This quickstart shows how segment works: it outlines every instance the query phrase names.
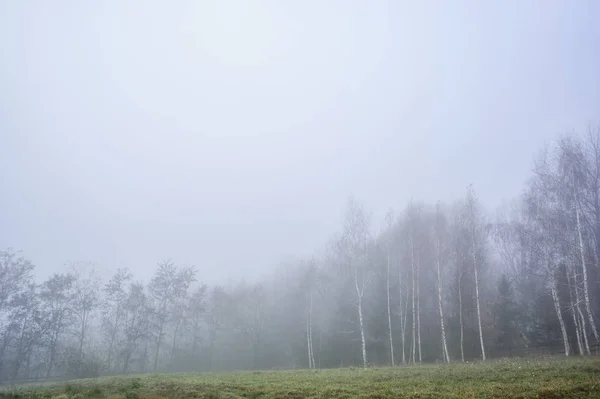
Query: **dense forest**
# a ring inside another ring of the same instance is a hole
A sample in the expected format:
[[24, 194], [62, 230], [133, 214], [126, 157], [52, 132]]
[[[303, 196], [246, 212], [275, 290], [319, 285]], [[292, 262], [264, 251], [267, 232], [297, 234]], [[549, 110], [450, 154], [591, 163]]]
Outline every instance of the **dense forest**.
[[353, 199], [348, 200], [339, 232], [313, 258], [281, 264], [265, 280], [214, 287], [203, 284], [201, 259], [196, 267], [161, 260], [146, 285], [124, 268], [104, 282], [83, 262], [76, 262], [42, 282], [35, 282], [35, 265], [19, 252], [9, 248], [0, 252], [0, 381], [18, 381], [37, 378], [62, 378], [159, 371], [168, 372], [246, 369], [396, 366], [425, 362], [457, 362], [533, 354], [589, 355], [598, 351], [600, 306], [600, 130], [591, 130], [585, 134], [564, 136], [538, 153], [522, 195], [501, 209], [491, 212], [480, 204], [474, 187], [465, 187], [464, 196], [449, 204], [412, 201], [389, 213], [378, 229], [364, 205]]

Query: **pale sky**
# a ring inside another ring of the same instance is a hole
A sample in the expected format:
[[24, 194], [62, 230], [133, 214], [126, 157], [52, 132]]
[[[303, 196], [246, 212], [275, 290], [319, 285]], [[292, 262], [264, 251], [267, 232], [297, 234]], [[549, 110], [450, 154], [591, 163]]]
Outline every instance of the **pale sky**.
[[412, 199], [451, 201], [462, 195], [470, 182], [489, 210], [520, 193], [538, 148], [561, 133], [581, 130], [600, 121], [600, 0], [428, 1], [223, 1], [58, 1], [0, 0], [0, 248], [17, 248], [35, 262], [40, 278], [62, 269], [66, 261], [88, 260], [108, 270], [126, 267], [145, 280], [159, 261], [169, 257], [180, 265], [195, 264], [201, 280], [211, 282], [248, 277], [271, 270], [279, 261], [319, 250], [340, 225], [345, 204], [351, 194], [381, 219], [389, 207], [401, 209]]

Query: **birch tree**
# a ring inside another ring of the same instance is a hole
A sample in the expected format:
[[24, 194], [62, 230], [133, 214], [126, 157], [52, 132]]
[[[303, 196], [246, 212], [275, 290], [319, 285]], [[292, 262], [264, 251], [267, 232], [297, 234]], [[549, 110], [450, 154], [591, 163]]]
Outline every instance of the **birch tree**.
[[393, 246], [393, 214], [391, 211], [386, 215], [387, 228], [386, 251], [386, 290], [387, 308], [388, 330], [390, 358], [391, 367], [395, 367], [394, 356], [393, 331], [392, 324], [391, 297], [391, 291], [390, 287], [391, 283], [391, 254]]
[[470, 232], [471, 240], [471, 252], [475, 284], [476, 300], [477, 316], [479, 337], [481, 348], [482, 361], [486, 361], [486, 358], [481, 318], [480, 289], [479, 279], [480, 267], [480, 260], [478, 253], [482, 244], [479, 241], [482, 234], [479, 223], [479, 218], [478, 203], [472, 186], [469, 186], [466, 199], [466, 209]]
[[438, 310], [440, 319], [440, 327], [442, 347], [442, 354], [445, 362], [450, 363], [450, 357], [446, 337], [445, 323], [443, 309], [443, 288], [442, 269], [447, 257], [447, 230], [445, 218], [438, 203], [436, 206], [436, 215], [434, 235], [435, 249], [436, 253], [435, 258], [436, 266]]
[[565, 356], [570, 356], [570, 346], [559, 293], [557, 276], [559, 263], [565, 246], [561, 245], [562, 239], [562, 232], [565, 226], [560, 215], [559, 197], [556, 188], [556, 176], [549, 161], [547, 149], [544, 149], [537, 160], [534, 168], [535, 178], [531, 181], [525, 198], [531, 243], [546, 275], [546, 284], [550, 291], [562, 335]]
[[[583, 301], [592, 332], [597, 342], [600, 342], [599, 334], [596, 327], [589, 294], [588, 265], [586, 258], [586, 245], [584, 241], [584, 227], [582, 223], [583, 207], [586, 195], [592, 197], [593, 201], [598, 200], [597, 185], [598, 177], [593, 174], [600, 171], [587, 159], [581, 141], [568, 137], [563, 137], [559, 144], [559, 160], [561, 168], [562, 184], [570, 197], [574, 215], [577, 240], [578, 255], [582, 272], [582, 284], [583, 298], [578, 297], [582, 294], [576, 289], [577, 305], [578, 313], [582, 313], [580, 303]], [[591, 149], [593, 149], [594, 137], [588, 135], [588, 142], [592, 144]], [[574, 281], [577, 287], [577, 275], [573, 275]], [[581, 317], [581, 323], [585, 325], [585, 318]], [[600, 210], [592, 205], [591, 210]], [[599, 156], [593, 152], [589, 155]], [[593, 188], [591, 194], [588, 186]], [[593, 248], [599, 248], [595, 244]], [[582, 334], [585, 334], [585, 327]]]
[[419, 253], [420, 249], [419, 244], [419, 231], [421, 220], [421, 209], [411, 203], [408, 207], [406, 213], [407, 213], [406, 220], [408, 233], [407, 234], [409, 258], [411, 274], [411, 289], [412, 325], [411, 360], [413, 364], [420, 363], [422, 358], [420, 319], [420, 300], [419, 296], [420, 290], [420, 270]]
[[355, 303], [358, 316], [358, 322], [360, 334], [363, 366], [366, 370], [368, 363], [365, 332], [364, 304], [365, 294], [373, 276], [373, 271], [370, 263], [369, 254], [369, 241], [370, 237], [369, 228], [369, 218], [364, 209], [358, 203], [351, 199], [348, 205], [345, 216], [343, 233], [340, 243], [345, 264], [348, 268], [353, 282], [355, 298]]

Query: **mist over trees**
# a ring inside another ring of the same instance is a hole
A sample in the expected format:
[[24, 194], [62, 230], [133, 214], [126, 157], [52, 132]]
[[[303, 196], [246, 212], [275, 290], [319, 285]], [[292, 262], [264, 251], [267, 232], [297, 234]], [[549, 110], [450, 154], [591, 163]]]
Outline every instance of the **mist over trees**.
[[592, 354], [598, 348], [600, 307], [600, 129], [581, 136], [565, 136], [539, 153], [522, 196], [509, 207], [489, 213], [478, 200], [475, 187], [465, 187], [463, 197], [451, 203], [412, 201], [388, 213], [380, 231], [373, 229], [374, 221], [365, 206], [352, 199], [346, 204], [339, 232], [330, 239], [323, 254], [278, 268], [267, 279], [251, 284], [242, 282], [229, 286], [208, 286], [202, 283], [202, 266], [178, 265], [166, 259], [159, 262], [148, 284], [143, 284], [128, 269], [120, 269], [107, 281], [101, 281], [87, 264], [75, 263], [38, 284], [34, 278], [35, 265], [12, 249], [0, 250], [0, 381], [48, 377], [82, 377], [122, 373], [200, 371], [241, 369], [361, 367], [439, 362], [455, 362], [534, 353], [562, 353], [567, 356]]

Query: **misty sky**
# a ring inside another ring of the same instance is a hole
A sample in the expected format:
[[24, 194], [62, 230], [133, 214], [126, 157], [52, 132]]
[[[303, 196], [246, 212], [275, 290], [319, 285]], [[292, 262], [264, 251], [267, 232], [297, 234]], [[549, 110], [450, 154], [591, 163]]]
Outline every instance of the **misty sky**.
[[379, 219], [389, 207], [402, 209], [410, 198], [449, 201], [463, 195], [468, 184], [473, 182], [482, 202], [490, 209], [519, 194], [539, 146], [561, 133], [581, 130], [600, 121], [600, 1], [441, 1], [56, 1], [0, 0], [0, 247], [20, 249], [35, 262], [41, 277], [61, 269], [68, 260], [90, 260], [106, 268], [129, 267], [140, 277], [148, 276], [162, 258], [197, 266], [200, 279], [210, 282], [251, 276], [256, 271], [265, 272], [291, 255], [303, 256], [319, 249], [340, 226], [343, 209], [350, 194], [365, 203]]

